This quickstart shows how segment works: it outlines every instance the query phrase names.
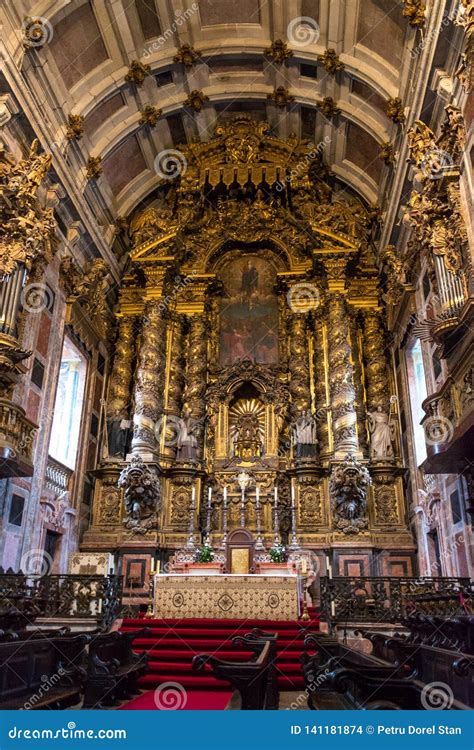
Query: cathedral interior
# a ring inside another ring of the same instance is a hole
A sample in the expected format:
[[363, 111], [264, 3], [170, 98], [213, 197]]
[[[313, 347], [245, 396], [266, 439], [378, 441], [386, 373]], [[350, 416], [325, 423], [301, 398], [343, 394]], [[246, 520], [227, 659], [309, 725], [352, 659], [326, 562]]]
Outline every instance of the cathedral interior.
[[[62, 1], [6, 0], [1, 4], [0, 141], [0, 610], [4, 614], [6, 595], [31, 577], [49, 592], [70, 584], [79, 610], [82, 601], [119, 604], [127, 617], [154, 616], [157, 592], [169, 582], [174, 605], [193, 613], [193, 588], [212, 575], [247, 576], [249, 591], [285, 569], [303, 581], [303, 619], [326, 619], [333, 634], [343, 619], [366, 622], [388, 594], [416, 590], [411, 606], [431, 601], [427, 616], [464, 618], [474, 647], [472, 603], [474, 484], [473, 154], [474, 6], [470, 0], [287, 0], [184, 0], [84, 0]], [[286, 581], [273, 596], [285, 611]], [[452, 700], [469, 705], [459, 685]]]

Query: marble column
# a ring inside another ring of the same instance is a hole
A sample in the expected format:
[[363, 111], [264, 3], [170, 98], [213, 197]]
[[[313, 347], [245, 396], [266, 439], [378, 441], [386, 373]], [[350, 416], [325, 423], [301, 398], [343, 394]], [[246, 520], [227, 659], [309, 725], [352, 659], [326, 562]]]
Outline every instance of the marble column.
[[352, 356], [350, 334], [350, 319], [345, 297], [343, 293], [334, 292], [328, 296], [328, 366], [329, 372], [334, 450], [336, 457], [342, 457], [349, 452], [354, 453], [358, 452], [359, 447], [356, 426], [357, 418], [355, 402], [356, 394], [354, 383], [354, 370]]
[[156, 425], [163, 415], [163, 401], [166, 364], [167, 321], [165, 317], [165, 310], [160, 300], [150, 300], [145, 307], [139, 346], [134, 395], [135, 407], [133, 422], [133, 429], [132, 452], [143, 454], [157, 454], [158, 449]]

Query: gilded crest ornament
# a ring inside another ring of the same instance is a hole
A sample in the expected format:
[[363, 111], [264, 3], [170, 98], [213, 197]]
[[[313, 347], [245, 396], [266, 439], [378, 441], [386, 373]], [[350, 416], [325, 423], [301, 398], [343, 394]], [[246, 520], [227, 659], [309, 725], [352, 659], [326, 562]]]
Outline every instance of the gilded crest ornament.
[[193, 46], [188, 43], [184, 43], [178, 48], [176, 53], [173, 59], [174, 63], [183, 65], [188, 68], [193, 66], [197, 61], [201, 59], [201, 52], [195, 49]]
[[151, 105], [146, 105], [144, 109], [140, 113], [139, 125], [147, 125], [150, 127], [155, 127], [162, 113], [162, 109], [155, 107]]
[[410, 26], [417, 28], [423, 28], [426, 23], [426, 5], [424, 0], [404, 0], [402, 14], [404, 17], [408, 18]]
[[330, 119], [338, 115], [341, 111], [332, 97], [324, 97], [322, 101], [316, 103], [316, 106], [321, 113], [325, 117]]
[[381, 143], [381, 150], [379, 156], [384, 162], [388, 166], [392, 166], [395, 164], [396, 160], [395, 152], [392, 143], [388, 142]]
[[209, 97], [202, 91], [196, 90], [192, 90], [189, 94], [183, 104], [183, 106], [188, 108], [196, 112], [202, 111], [204, 104], [209, 101]]
[[151, 73], [151, 69], [150, 65], [146, 64], [136, 60], [132, 60], [130, 67], [125, 77], [125, 81], [130, 83], [134, 83], [137, 87], [141, 87], [146, 77]]
[[273, 101], [277, 107], [283, 108], [295, 100], [294, 96], [290, 95], [288, 89], [282, 86], [278, 86], [280, 87], [275, 88], [272, 94], [267, 94], [267, 99]]
[[328, 48], [322, 55], [318, 55], [317, 59], [324, 67], [327, 72], [331, 74], [335, 74], [340, 71], [344, 70], [345, 66], [340, 60], [336, 52], [333, 48]]
[[93, 179], [97, 179], [103, 172], [101, 156], [94, 157], [90, 156], [87, 163], [86, 176], [89, 180]]
[[264, 50], [264, 54], [268, 57], [270, 57], [278, 64], [282, 64], [285, 60], [289, 58], [293, 55], [293, 51], [288, 47], [287, 43], [280, 39], [276, 39], [278, 40], [273, 41], [271, 47]]
[[84, 129], [84, 117], [81, 115], [75, 115], [71, 113], [68, 117], [68, 126], [66, 132], [66, 138], [71, 141], [72, 140], [78, 140], [82, 137]]
[[402, 124], [406, 121], [403, 104], [400, 97], [389, 98], [387, 104], [387, 108], [386, 112], [388, 117], [397, 124]]

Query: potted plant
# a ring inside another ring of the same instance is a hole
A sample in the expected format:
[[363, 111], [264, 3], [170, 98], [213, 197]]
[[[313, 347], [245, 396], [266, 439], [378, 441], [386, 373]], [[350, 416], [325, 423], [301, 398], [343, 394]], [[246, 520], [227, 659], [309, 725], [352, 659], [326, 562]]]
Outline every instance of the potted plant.
[[269, 550], [269, 554], [272, 562], [275, 563], [281, 563], [285, 562], [286, 556], [286, 550], [284, 546], [279, 542], [275, 542]]
[[202, 546], [196, 551], [195, 558], [195, 562], [200, 563], [211, 563], [214, 558], [214, 553], [213, 549], [208, 540], [205, 540]]

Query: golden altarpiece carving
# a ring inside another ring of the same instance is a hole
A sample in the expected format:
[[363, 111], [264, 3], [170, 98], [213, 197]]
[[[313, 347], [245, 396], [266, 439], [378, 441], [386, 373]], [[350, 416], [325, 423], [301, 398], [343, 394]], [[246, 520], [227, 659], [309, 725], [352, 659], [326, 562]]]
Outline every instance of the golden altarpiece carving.
[[[369, 237], [376, 214], [354, 198], [339, 194], [315, 147], [292, 136], [283, 141], [272, 135], [268, 124], [243, 116], [217, 126], [209, 142], [195, 142], [170, 156], [169, 173], [160, 197], [130, 220], [132, 248], [122, 282], [117, 312], [117, 339], [107, 398], [108, 445], [97, 469], [92, 522], [83, 542], [84, 550], [178, 550], [187, 544], [190, 527], [197, 532], [207, 524], [211, 542], [218, 548], [224, 534], [244, 525], [252, 534], [260, 531], [266, 547], [274, 538], [274, 493], [277, 486], [279, 509], [278, 521], [284, 541], [296, 531], [299, 545], [316, 550], [350, 547], [407, 551], [414, 549], [407, 525], [399, 447], [397, 405], [386, 348], [383, 311], [379, 304], [379, 280]], [[127, 468], [144, 466], [159, 480], [159, 502], [147, 510], [127, 498]], [[238, 476], [244, 472], [249, 478], [244, 505]]]

